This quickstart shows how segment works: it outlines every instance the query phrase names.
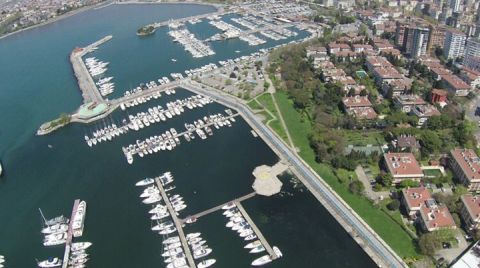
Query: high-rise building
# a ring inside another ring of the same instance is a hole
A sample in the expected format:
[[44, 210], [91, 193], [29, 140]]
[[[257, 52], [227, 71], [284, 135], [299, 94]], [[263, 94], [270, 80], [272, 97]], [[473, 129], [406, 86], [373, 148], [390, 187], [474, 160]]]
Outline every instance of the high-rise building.
[[464, 59], [464, 65], [471, 69], [478, 71], [480, 70], [480, 40], [477, 38], [471, 38], [467, 40]]
[[454, 11], [452, 12], [456, 12], [460, 11], [460, 8], [461, 0], [450, 0], [450, 8]]
[[430, 34], [427, 48], [427, 52], [429, 53], [433, 52], [433, 48], [438, 47], [443, 48], [444, 46], [445, 38], [447, 30], [447, 28], [443, 26], [439, 26], [429, 25]]
[[460, 31], [453, 29], [449, 29], [446, 34], [444, 46], [444, 56], [448, 59], [455, 59], [464, 55], [465, 46], [466, 38], [466, 34]]
[[409, 52], [410, 57], [415, 58], [426, 55], [427, 53], [427, 47], [429, 40], [430, 31], [429, 28], [419, 27], [417, 27], [413, 29], [409, 29], [409, 31], [413, 31], [413, 35], [411, 45], [410, 53]]

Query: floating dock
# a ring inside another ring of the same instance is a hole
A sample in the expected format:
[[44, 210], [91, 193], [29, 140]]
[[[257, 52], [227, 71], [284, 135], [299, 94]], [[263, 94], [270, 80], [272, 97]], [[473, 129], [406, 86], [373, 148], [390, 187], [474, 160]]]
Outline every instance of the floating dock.
[[76, 199], [73, 206], [72, 213], [70, 219], [69, 226], [67, 234], [67, 240], [65, 244], [65, 250], [62, 264], [62, 268], [67, 268], [68, 266], [70, 254], [71, 245], [73, 236], [73, 230], [72, 226], [73, 222], [72, 220], [74, 217], [76, 213], [78, 207], [80, 203], [80, 199]]
[[249, 224], [260, 241], [270, 256], [272, 260], [274, 260], [278, 258], [274, 251], [258, 228], [248, 214], [243, 207], [240, 202], [236, 201], [234, 201], [235, 204], [245, 219]]
[[173, 220], [179, 236], [190, 268], [196, 268], [196, 265], [186, 239], [185, 235], [183, 231], [182, 224], [181, 220], [177, 217], [176, 212], [171, 204], [169, 199], [161, 183], [159, 177], [155, 178], [155, 182], [160, 191], [160, 192]]
[[254, 192], [251, 193], [246, 195], [230, 201], [219, 205], [214, 207], [198, 213], [187, 217], [187, 218], [181, 220], [182, 223], [185, 223], [189, 218], [193, 218], [197, 219], [222, 209], [222, 207], [232, 202], [240, 202], [246, 200], [255, 196], [257, 194]]

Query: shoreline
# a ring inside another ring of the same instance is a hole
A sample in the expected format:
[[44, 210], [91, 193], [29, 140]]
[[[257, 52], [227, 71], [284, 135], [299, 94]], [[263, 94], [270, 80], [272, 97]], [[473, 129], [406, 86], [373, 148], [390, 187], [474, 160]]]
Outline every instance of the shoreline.
[[51, 19], [41, 23], [37, 24], [0, 36], [0, 41], [5, 38], [9, 37], [22, 32], [30, 30], [50, 24], [80, 13], [93, 9], [96, 10], [104, 8], [113, 5], [117, 4], [121, 5], [136, 4], [193, 4], [211, 6], [217, 9], [223, 5], [219, 4], [212, 4], [199, 1], [188, 1], [190, 2], [182, 1], [155, 2], [138, 1], [134, 0], [135, 1], [127, 1], [123, 2], [113, 1], [106, 1], [95, 5], [87, 6], [83, 7], [67, 13]]

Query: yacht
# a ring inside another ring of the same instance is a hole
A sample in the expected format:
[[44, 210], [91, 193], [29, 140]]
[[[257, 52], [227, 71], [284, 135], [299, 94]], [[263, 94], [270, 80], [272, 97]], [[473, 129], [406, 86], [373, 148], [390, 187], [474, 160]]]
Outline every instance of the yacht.
[[168, 227], [164, 229], [159, 232], [160, 235], [167, 235], [177, 231], [177, 229], [175, 227], [171, 226], [172, 227]]
[[197, 250], [193, 252], [193, 255], [194, 259], [198, 259], [204, 257], [208, 255], [212, 252], [212, 249], [208, 248], [205, 249]]
[[167, 239], [162, 242], [163, 244], [167, 244], [180, 242], [180, 240], [179, 236], [174, 236], [172, 237], [171, 237]]
[[199, 232], [195, 232], [197, 233], [190, 233], [186, 235], [186, 239], [188, 240], [192, 240], [192, 239], [200, 237], [201, 233]]
[[44, 246], [51, 246], [60, 245], [66, 243], [67, 238], [67, 234], [65, 233], [59, 233], [55, 234], [51, 234], [54, 236], [45, 239], [43, 243]]
[[37, 263], [38, 267], [45, 267], [43, 268], [50, 267], [58, 267], [62, 265], [62, 261], [59, 258], [55, 257], [54, 258], [50, 258], [48, 259]]
[[272, 261], [271, 257], [269, 256], [271, 255], [265, 255], [263, 256], [258, 258], [254, 260], [251, 264], [253, 266], [259, 266], [263, 265]]
[[183, 252], [182, 248], [175, 248], [175, 249], [167, 251], [162, 254], [162, 257], [169, 257], [174, 256], [180, 253], [184, 253]]
[[216, 259], [206, 259], [208, 260], [204, 260], [199, 263], [198, 263], [197, 267], [200, 268], [205, 268], [209, 267], [214, 264], [216, 263]]
[[167, 211], [167, 207], [160, 204], [158, 204], [148, 212], [151, 214], [156, 214], [160, 213], [165, 212]]
[[179, 242], [175, 242], [177, 243], [173, 243], [164, 245], [164, 247], [165, 251], [166, 251], [176, 248], [180, 247], [183, 245]]
[[245, 241], [249, 241], [257, 238], [258, 237], [254, 234], [252, 234], [244, 238]]
[[250, 250], [249, 253], [257, 253], [265, 251], [265, 249], [263, 245], [260, 245]]
[[151, 216], [151, 220], [159, 220], [169, 217], [170, 215], [167, 211], [163, 211], [165, 212], [162, 212], [155, 214]]
[[169, 268], [173, 268], [180, 267], [187, 265], [187, 262], [185, 258], [180, 258], [182, 259], [175, 259], [165, 267]]
[[68, 229], [68, 225], [66, 224], [62, 224], [58, 223], [60, 224], [56, 224], [48, 226], [44, 228], [43, 228], [41, 232], [44, 234], [50, 234], [66, 232]]
[[173, 225], [174, 225], [172, 221], [168, 221], [166, 222], [160, 223], [151, 228], [152, 231], [158, 231], [163, 230], [167, 228], [173, 227]]
[[72, 243], [71, 245], [71, 249], [72, 251], [76, 251], [83, 250], [88, 248], [93, 244], [90, 242], [75, 242], [77, 243]]
[[261, 244], [260, 240], [255, 240], [257, 241], [254, 241], [250, 243], [245, 246], [244, 247], [244, 248], [249, 249], [255, 248], [256, 247], [260, 245], [261, 245]]
[[237, 206], [232, 202], [230, 202], [228, 203], [221, 208], [224, 210], [228, 210]]
[[158, 194], [154, 195], [152, 195], [142, 201], [145, 204], [152, 204], [158, 202], [162, 200], [161, 196]]
[[273, 250], [275, 254], [278, 258], [282, 257], [283, 255], [279, 248], [275, 246], [273, 246]]
[[144, 186], [154, 183], [154, 179], [150, 178], [146, 178], [136, 183], [136, 186]]

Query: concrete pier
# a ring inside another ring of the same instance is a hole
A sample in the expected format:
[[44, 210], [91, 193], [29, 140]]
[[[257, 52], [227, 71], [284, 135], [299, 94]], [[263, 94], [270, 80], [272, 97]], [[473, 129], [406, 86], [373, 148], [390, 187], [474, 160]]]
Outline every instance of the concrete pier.
[[160, 192], [165, 203], [168, 209], [176, 228], [186, 256], [190, 268], [196, 268], [196, 265], [186, 239], [182, 226], [182, 221], [177, 217], [176, 212], [171, 204], [169, 199], [163, 187], [159, 178], [157, 178], [159, 177], [155, 178], [155, 182], [160, 191]]
[[163, 26], [167, 26], [168, 24], [172, 22], [179, 23], [184, 23], [188, 21], [188, 20], [197, 19], [202, 19], [211, 16], [219, 15], [220, 16], [224, 15], [229, 13], [230, 12], [219, 11], [211, 13], [210, 13], [192, 16], [174, 20], [153, 23], [146, 26], [153, 26], [154, 28], [158, 28]]
[[197, 219], [222, 209], [222, 207], [232, 202], [240, 202], [246, 200], [255, 196], [257, 194], [254, 192], [251, 193], [246, 195], [235, 199], [206, 210], [193, 215], [189, 216], [186, 218], [181, 220], [182, 223], [185, 223], [189, 218], [193, 218]]
[[243, 207], [240, 202], [236, 201], [235, 200], [235, 204], [245, 219], [249, 224], [256, 235], [270, 256], [272, 260], [274, 260], [278, 258], [274, 251], [258, 228], [248, 214]]
[[84, 103], [95, 103], [99, 104], [105, 102], [99, 91], [84, 62], [83, 61], [82, 57], [88, 53], [91, 52], [100, 45], [110, 40], [113, 36], [109, 35], [85, 47], [81, 48], [77, 48], [73, 50], [70, 56], [70, 60], [81, 91], [84, 99]]
[[79, 203], [80, 205], [80, 199], [75, 199], [71, 215], [70, 220], [69, 226], [67, 234], [67, 240], [65, 244], [65, 248], [63, 260], [62, 264], [62, 268], [67, 268], [68, 266], [71, 248], [72, 239], [73, 237], [73, 233], [72, 224], [73, 224], [72, 220], [73, 218], [76, 213]]

